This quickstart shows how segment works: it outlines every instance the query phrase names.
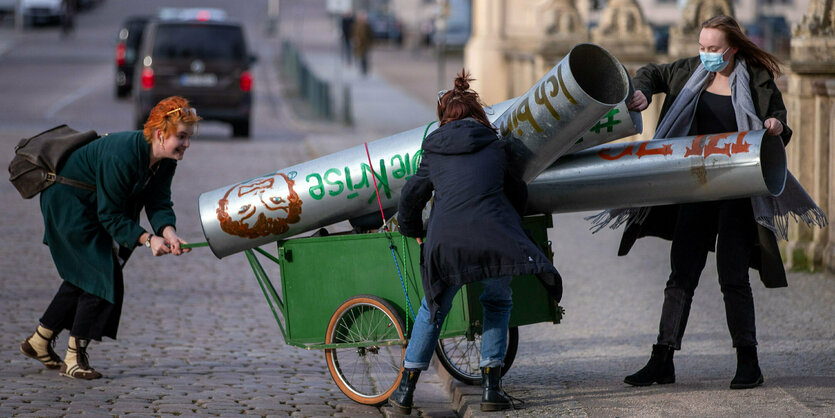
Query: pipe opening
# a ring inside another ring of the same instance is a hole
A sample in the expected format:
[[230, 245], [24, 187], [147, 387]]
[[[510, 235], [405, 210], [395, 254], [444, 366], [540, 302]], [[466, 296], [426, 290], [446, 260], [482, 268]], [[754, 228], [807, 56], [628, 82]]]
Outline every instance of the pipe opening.
[[781, 194], [784, 188], [787, 176], [787, 160], [784, 146], [781, 139], [776, 136], [770, 136], [764, 135], [760, 147], [760, 155], [762, 175], [768, 190], [774, 196]]
[[569, 68], [580, 88], [592, 98], [604, 104], [615, 105], [625, 100], [628, 92], [629, 82], [626, 72], [618, 60], [603, 48], [593, 44], [579, 44], [572, 49], [569, 55]]

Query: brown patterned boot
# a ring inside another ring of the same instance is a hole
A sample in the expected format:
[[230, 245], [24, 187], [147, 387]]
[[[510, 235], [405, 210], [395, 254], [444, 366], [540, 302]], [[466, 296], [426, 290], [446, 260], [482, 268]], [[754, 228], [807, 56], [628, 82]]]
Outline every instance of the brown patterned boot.
[[100, 379], [102, 375], [89, 366], [88, 354], [86, 350], [90, 340], [86, 339], [78, 339], [70, 335], [66, 357], [60, 369], [60, 374], [67, 377], [86, 380]]
[[58, 333], [39, 325], [34, 334], [22, 342], [20, 346], [20, 351], [26, 356], [39, 361], [46, 367], [50, 369], [56, 369], [60, 367], [62, 363], [60, 358], [53, 349]]

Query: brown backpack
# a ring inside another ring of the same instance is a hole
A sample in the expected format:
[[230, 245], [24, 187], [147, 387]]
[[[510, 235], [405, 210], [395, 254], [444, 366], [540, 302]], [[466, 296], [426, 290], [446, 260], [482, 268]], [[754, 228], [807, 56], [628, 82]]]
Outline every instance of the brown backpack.
[[32, 137], [22, 139], [15, 148], [15, 156], [9, 166], [10, 180], [23, 198], [28, 199], [33, 197], [56, 182], [91, 191], [96, 191], [95, 185], [71, 179], [57, 175], [62, 165], [73, 151], [99, 137], [95, 131], [79, 132], [65, 125], [60, 125]]

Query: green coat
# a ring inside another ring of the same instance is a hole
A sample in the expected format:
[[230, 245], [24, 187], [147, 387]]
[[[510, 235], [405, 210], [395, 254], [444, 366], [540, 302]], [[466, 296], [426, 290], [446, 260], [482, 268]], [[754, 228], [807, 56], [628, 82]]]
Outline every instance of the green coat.
[[124, 259], [137, 246], [140, 235], [146, 232], [138, 223], [140, 211], [144, 208], [149, 221], [158, 236], [167, 225], [175, 226], [176, 221], [171, 202], [171, 183], [176, 167], [176, 160], [165, 159], [156, 165], [155, 172], [149, 169], [150, 147], [140, 130], [111, 134], [95, 140], [73, 152], [58, 173], [62, 176], [96, 185], [96, 192], [88, 191], [58, 183], [41, 192], [40, 202], [45, 226], [44, 243], [48, 245], [56, 267], [61, 278], [89, 293], [113, 303], [121, 302], [121, 283], [115, 283], [122, 275], [114, 250], [114, 241], [119, 247]]

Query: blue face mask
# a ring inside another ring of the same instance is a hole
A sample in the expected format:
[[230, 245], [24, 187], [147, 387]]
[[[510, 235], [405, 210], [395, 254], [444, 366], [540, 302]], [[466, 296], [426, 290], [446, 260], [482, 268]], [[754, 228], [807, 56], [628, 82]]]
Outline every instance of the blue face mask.
[[723, 55], [728, 51], [730, 47], [723, 52], [716, 52], [712, 53], [708, 52], [700, 52], [700, 57], [704, 67], [707, 71], [712, 72], [720, 72], [727, 66], [728, 62], [724, 60]]

